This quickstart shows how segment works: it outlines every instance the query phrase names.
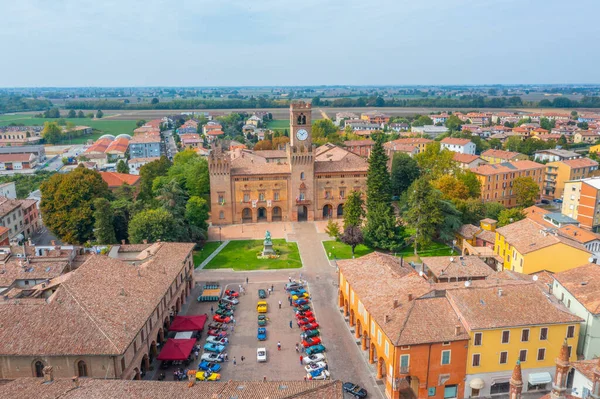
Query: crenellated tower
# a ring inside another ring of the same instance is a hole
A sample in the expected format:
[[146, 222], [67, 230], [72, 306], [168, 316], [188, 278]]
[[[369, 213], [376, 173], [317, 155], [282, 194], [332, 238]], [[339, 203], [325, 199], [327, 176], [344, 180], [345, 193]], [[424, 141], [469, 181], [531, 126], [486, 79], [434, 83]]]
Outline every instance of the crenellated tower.
[[565, 395], [567, 388], [567, 380], [569, 369], [569, 351], [568, 346], [567, 339], [565, 339], [558, 356], [556, 360], [556, 369], [552, 390], [550, 394], [550, 399], [565, 399], [567, 395]]
[[314, 154], [312, 142], [312, 125], [311, 116], [312, 110], [311, 103], [299, 102], [295, 102], [290, 105], [290, 143], [287, 148], [288, 162], [290, 166], [291, 175], [290, 180], [290, 202], [289, 206], [292, 221], [305, 220], [314, 221], [315, 194], [314, 189]]
[[517, 360], [511, 379], [509, 380], [510, 388], [509, 395], [509, 399], [522, 399], [522, 392], [523, 386], [521, 366], [519, 360]]
[[230, 155], [222, 150], [218, 143], [213, 143], [210, 155], [208, 157], [208, 161], [210, 184], [211, 218], [212, 225], [233, 224], [233, 204], [231, 172], [231, 162]]

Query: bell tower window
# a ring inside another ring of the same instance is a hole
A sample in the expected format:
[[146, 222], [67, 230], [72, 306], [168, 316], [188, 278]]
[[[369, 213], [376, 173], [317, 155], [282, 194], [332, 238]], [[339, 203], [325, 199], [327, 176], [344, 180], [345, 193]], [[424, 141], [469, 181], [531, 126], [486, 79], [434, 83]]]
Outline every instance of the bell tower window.
[[305, 179], [305, 174], [306, 173], [302, 172], [300, 174], [300, 179], [303, 180]]
[[297, 125], [305, 125], [306, 123], [306, 116], [302, 113], [300, 113], [297, 118]]

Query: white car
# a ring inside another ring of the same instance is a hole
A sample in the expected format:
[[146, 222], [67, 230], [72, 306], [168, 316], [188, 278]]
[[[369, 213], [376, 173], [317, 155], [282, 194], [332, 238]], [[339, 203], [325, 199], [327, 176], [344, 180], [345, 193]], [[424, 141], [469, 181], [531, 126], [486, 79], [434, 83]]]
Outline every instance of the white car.
[[303, 363], [306, 365], [322, 361], [325, 361], [325, 355], [321, 353], [317, 354], [316, 354], [304, 357], [303, 359]]
[[305, 368], [306, 372], [309, 373], [312, 371], [318, 370], [321, 369], [327, 369], [327, 363], [323, 361], [319, 361], [306, 365]]
[[208, 362], [215, 362], [219, 363], [224, 361], [225, 355], [224, 353], [216, 354], [218, 353], [212, 353], [206, 352], [201, 355], [201, 361], [204, 360]]
[[222, 302], [229, 303], [235, 305], [239, 304], [239, 300], [236, 298], [231, 297], [227, 296], [221, 299]]
[[209, 336], [206, 341], [208, 343], [209, 343], [226, 346], [228, 343], [228, 338], [226, 337], [221, 338], [214, 336]]
[[266, 362], [267, 360], [267, 353], [266, 348], [257, 348], [257, 362]]
[[322, 370], [319, 374], [315, 375], [311, 374], [313, 373], [308, 373], [306, 377], [307, 377], [308, 380], [326, 380], [330, 378], [330, 374], [328, 370]]

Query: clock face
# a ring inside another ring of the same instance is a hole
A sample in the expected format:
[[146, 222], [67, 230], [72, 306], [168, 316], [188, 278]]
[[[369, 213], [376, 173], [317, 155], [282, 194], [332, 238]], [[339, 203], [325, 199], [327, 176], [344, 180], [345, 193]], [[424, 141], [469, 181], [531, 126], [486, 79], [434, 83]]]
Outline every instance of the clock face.
[[297, 131], [296, 136], [298, 140], [303, 141], [307, 139], [308, 137], [308, 133], [305, 129], [301, 129]]

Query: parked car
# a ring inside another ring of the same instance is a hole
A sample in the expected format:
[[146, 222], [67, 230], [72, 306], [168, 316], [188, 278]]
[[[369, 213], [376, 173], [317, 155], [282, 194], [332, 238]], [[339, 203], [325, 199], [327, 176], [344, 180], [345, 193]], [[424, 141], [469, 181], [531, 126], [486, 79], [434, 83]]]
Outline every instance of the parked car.
[[237, 298], [239, 297], [239, 292], [232, 290], [226, 290], [225, 293], [225, 295], [230, 297]]
[[261, 326], [266, 326], [268, 320], [265, 314], [259, 314], [258, 317], [258, 325]]
[[285, 288], [287, 292], [297, 290], [303, 288], [303, 284], [302, 284], [298, 282], [294, 281], [286, 284]]
[[296, 306], [296, 310], [303, 311], [310, 311], [311, 309], [309, 305], [307, 304], [303, 304], [305, 305]]
[[259, 327], [257, 331], [257, 339], [260, 341], [265, 341], [267, 336], [267, 332], [266, 328], [262, 327]]
[[301, 339], [305, 339], [315, 337], [320, 335], [320, 331], [317, 329], [312, 329], [314, 330], [309, 330], [300, 334]]
[[303, 347], [307, 348], [321, 343], [321, 339], [318, 337], [313, 337], [311, 338], [307, 338], [302, 341], [302, 343]]
[[257, 312], [260, 313], [267, 313], [268, 309], [268, 305], [266, 301], [259, 301], [257, 304]]
[[296, 313], [296, 317], [309, 317], [314, 316], [312, 311], [308, 310], [307, 311], [303, 311], [297, 310]]
[[219, 303], [218, 306], [219, 309], [223, 309], [230, 310], [234, 311], [236, 309], [235, 305], [234, 305], [227, 303]]
[[266, 362], [267, 360], [267, 352], [266, 348], [257, 348], [257, 362]]
[[201, 361], [214, 362], [220, 363], [224, 361], [224, 354], [222, 353], [219, 354], [215, 353], [203, 353], [201, 356]]
[[221, 365], [217, 363], [202, 361], [198, 366], [199, 369], [205, 371], [217, 372], [221, 370]]
[[343, 384], [343, 389], [346, 393], [347, 392], [357, 398], [366, 398], [368, 394], [366, 389], [363, 388], [356, 384], [350, 382], [346, 382], [344, 383]]
[[228, 338], [224, 337], [213, 336], [209, 336], [206, 341], [207, 343], [211, 343], [213, 344], [226, 346], [228, 343]]
[[260, 299], [264, 299], [267, 298], [267, 295], [265, 290], [263, 289], [259, 289], [258, 291], [258, 295]]
[[328, 369], [328, 366], [326, 362], [322, 361], [318, 361], [307, 365], [305, 367], [306, 372], [309, 373], [315, 371], [326, 369]]
[[208, 326], [208, 329], [222, 329], [224, 325], [222, 323], [214, 322], [210, 322]]
[[306, 324], [301, 327], [301, 329], [305, 332], [310, 330], [317, 329], [319, 326], [319, 324], [315, 322], [307, 324]]
[[208, 343], [203, 346], [204, 351], [208, 352], [221, 353], [225, 350], [225, 346], [211, 343]]
[[304, 294], [296, 295], [292, 295], [292, 299], [295, 300], [297, 300], [303, 298], [308, 298], [309, 296], [309, 294], [305, 292]]
[[207, 335], [210, 336], [216, 337], [220, 339], [220, 338], [224, 338], [228, 336], [227, 332], [220, 329], [210, 329], [212, 330], [208, 330]]
[[290, 295], [295, 295], [299, 296], [304, 294], [307, 293], [305, 289], [301, 288], [296, 289], [298, 290], [292, 290], [290, 291]]
[[233, 316], [233, 311], [224, 309], [218, 309], [214, 312], [217, 314], [223, 316], [229, 316], [229, 317]]
[[235, 298], [227, 296], [226, 296], [221, 299], [222, 304], [223, 303], [228, 303], [234, 305], [235, 305], [239, 304], [239, 300]]
[[553, 202], [558, 204], [563, 203], [563, 199], [554, 199]]
[[301, 305], [305, 305], [308, 304], [309, 301], [308, 300], [304, 298], [299, 298], [301, 299], [294, 300], [293, 304], [297, 307]]
[[322, 353], [316, 353], [318, 354], [309, 355], [304, 357], [303, 359], [303, 363], [306, 365], [314, 363], [321, 361], [325, 361], [325, 355]]
[[323, 370], [318, 370], [311, 372], [307, 374], [307, 379], [312, 380], [325, 380], [329, 379], [330, 375], [329, 371], [327, 370], [321, 369]]
[[219, 381], [221, 377], [219, 373], [215, 373], [210, 371], [199, 371], [197, 372], [196, 373], [196, 379], [202, 381]]
[[213, 316], [213, 320], [217, 322], [224, 323], [229, 323], [231, 322], [231, 318], [227, 316], [222, 316], [217, 314]]
[[300, 326], [301, 326], [315, 322], [315, 318], [314, 317], [310, 317], [308, 318], [301, 318], [297, 320], [297, 324]]
[[305, 352], [309, 356], [317, 353], [321, 353], [326, 351], [326, 347], [321, 344], [317, 344], [306, 349]]

